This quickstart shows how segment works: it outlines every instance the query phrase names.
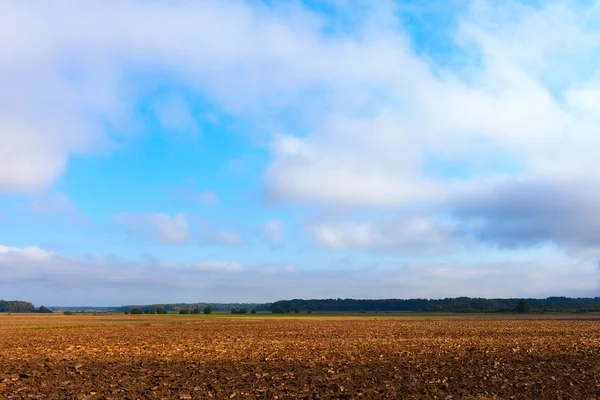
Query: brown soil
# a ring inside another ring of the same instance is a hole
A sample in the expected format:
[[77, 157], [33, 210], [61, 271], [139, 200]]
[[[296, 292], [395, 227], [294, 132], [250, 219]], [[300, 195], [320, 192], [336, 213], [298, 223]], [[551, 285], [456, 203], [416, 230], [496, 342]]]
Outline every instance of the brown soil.
[[575, 319], [389, 318], [290, 318], [178, 318], [174, 316], [154, 317], [31, 316], [3, 315], [0, 319], [0, 399], [86, 399], [305, 398], [478, 398], [482, 399], [513, 398], [556, 399], [560, 398], [583, 399], [600, 398], [600, 320]]

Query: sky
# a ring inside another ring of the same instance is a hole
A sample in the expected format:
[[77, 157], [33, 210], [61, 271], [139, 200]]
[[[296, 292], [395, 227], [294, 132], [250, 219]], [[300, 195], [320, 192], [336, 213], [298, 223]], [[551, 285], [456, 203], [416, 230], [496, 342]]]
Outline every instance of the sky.
[[26, 300], [38, 305], [108, 305], [186, 302], [266, 302], [295, 298], [392, 298], [600, 296], [600, 2], [509, 1], [215, 0], [123, 0], [57, 1], [9, 0], [0, 2], [0, 298]]

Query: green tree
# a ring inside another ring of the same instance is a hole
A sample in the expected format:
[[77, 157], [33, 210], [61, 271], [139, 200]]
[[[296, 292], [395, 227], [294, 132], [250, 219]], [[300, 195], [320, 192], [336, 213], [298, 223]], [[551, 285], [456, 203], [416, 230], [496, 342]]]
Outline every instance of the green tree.
[[191, 313], [194, 314], [199, 314], [201, 313], [201, 309], [199, 307], [195, 307], [192, 311]]
[[0, 312], [35, 312], [35, 308], [33, 304], [28, 302], [20, 301], [8, 301], [0, 300]]
[[38, 313], [53, 313], [53, 311], [49, 309], [42, 305], [35, 311]]
[[189, 314], [190, 312], [190, 310], [188, 309], [181, 309], [179, 312], [179, 314]]
[[256, 314], [256, 310], [254, 309], [252, 309], [250, 313], [252, 314]]
[[206, 314], [211, 314], [212, 312], [212, 308], [210, 306], [206, 306], [203, 311], [205, 315]]
[[515, 312], [520, 313], [528, 313], [532, 310], [531, 309], [528, 303], [524, 300], [520, 300], [517, 304], [514, 310]]
[[284, 309], [283, 308], [278, 306], [279, 307], [275, 307], [272, 309], [272, 313], [277, 314], [281, 314], [285, 313]]
[[135, 307], [131, 309], [130, 313], [133, 315], [139, 315], [144, 314], [144, 310], [143, 310], [139, 307]]
[[157, 310], [157, 314], [168, 314], [168, 311], [163, 307], [158, 307]]

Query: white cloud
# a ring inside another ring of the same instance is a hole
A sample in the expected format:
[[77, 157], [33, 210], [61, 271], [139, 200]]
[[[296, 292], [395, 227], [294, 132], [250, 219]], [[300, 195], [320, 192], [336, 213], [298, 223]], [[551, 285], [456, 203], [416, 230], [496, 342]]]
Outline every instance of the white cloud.
[[12, 247], [0, 245], [0, 262], [6, 263], [9, 262], [17, 262], [21, 261], [26, 262], [40, 262], [48, 260], [53, 256], [53, 252], [47, 251], [36, 246], [26, 246], [21, 248], [17, 247]]
[[574, 108], [591, 113], [597, 117], [600, 113], [600, 87], [588, 87], [574, 88], [569, 90], [566, 94], [566, 98], [567, 104]]
[[191, 232], [186, 214], [178, 213], [172, 216], [168, 214], [158, 213], [123, 213], [116, 216], [117, 221], [122, 224], [130, 235], [137, 238], [148, 241], [161, 243], [167, 245], [179, 245], [188, 243], [191, 238]]
[[235, 262], [228, 262], [210, 261], [206, 261], [197, 264], [196, 266], [198, 270], [202, 271], [225, 272], [241, 272], [245, 270], [244, 266], [242, 264]]
[[[48, 188], [65, 171], [67, 158], [74, 154], [85, 154], [110, 145], [111, 137], [105, 133], [105, 128], [124, 134], [131, 128], [140, 91], [161, 83], [159, 79], [136, 79], [140, 72], [161, 70], [160, 76], [172, 79], [209, 96], [226, 109], [243, 114], [265, 109], [258, 99], [277, 102], [283, 97], [264, 82], [271, 81], [275, 87], [291, 94], [297, 86], [290, 78], [302, 71], [295, 62], [306, 55], [305, 47], [311, 44], [316, 18], [298, 8], [299, 14], [283, 9], [271, 9], [264, 5], [235, 1], [179, 2], [141, 2], [129, 1], [95, 1], [73, 4], [58, 2], [41, 6], [33, 2], [1, 2], [0, 7], [0, 36], [11, 39], [0, 42], [0, 85], [3, 89], [0, 99], [0, 157], [4, 162], [0, 175], [0, 190], [7, 192], [29, 192]], [[190, 129], [192, 121], [189, 109], [170, 103], [157, 108], [158, 115], [168, 129]]]
[[[440, 297], [461, 296], [466, 293], [473, 297], [497, 298], [518, 297], [528, 297], [543, 298], [559, 294], [577, 297], [581, 293], [587, 293], [587, 296], [593, 296], [600, 283], [600, 276], [593, 262], [568, 258], [560, 256], [550, 260], [546, 259], [529, 261], [482, 263], [477, 265], [469, 264], [432, 264], [426, 267], [418, 266], [423, 272], [416, 272], [418, 278], [412, 283], [428, 288], [429, 296], [440, 298]], [[391, 281], [400, 283], [402, 278], [398, 278]]]
[[387, 262], [385, 267], [358, 264], [351, 268], [333, 271], [326, 268], [308, 270], [285, 264], [262, 264], [250, 266], [232, 261], [208, 260], [186, 263], [151, 258], [139, 261], [110, 256], [93, 256], [76, 258], [50, 252], [38, 247], [14, 247], [0, 246], [0, 266], [3, 276], [0, 288], [5, 298], [17, 298], [44, 305], [115, 305], [149, 303], [210, 301], [219, 302], [262, 302], [294, 298], [328, 298], [332, 297], [373, 298], [441, 298], [450, 296], [495, 297], [544, 297], [552, 295], [583, 296], [595, 296], [600, 286], [600, 275], [595, 262], [562, 256], [505, 262], [401, 262], [397, 264]]
[[[3, 278], [0, 286], [3, 296], [31, 301], [37, 304], [71, 305], [117, 305], [144, 302], [162, 302], [177, 298], [181, 301], [201, 301], [205, 287], [211, 288], [211, 296], [218, 294], [220, 285], [227, 284], [231, 274], [236, 275], [246, 272], [246, 267], [240, 263], [220, 260], [207, 260], [187, 263], [156, 259], [138, 261], [112, 256], [91, 256], [79, 258], [67, 256], [45, 250], [36, 246], [12, 247], [0, 245], [0, 268]], [[226, 300], [222, 294], [221, 301]]]
[[292, 265], [265, 264], [263, 265], [254, 266], [252, 270], [255, 270], [262, 274], [269, 276], [270, 275], [283, 274], [287, 274], [287, 275], [298, 272], [298, 268]]
[[[39, 4], [28, 1], [0, 2], [0, 36], [11, 39], [0, 41], [0, 160], [0, 192], [30, 192], [49, 188], [65, 170], [68, 157], [110, 147], [111, 138], [105, 128], [124, 134], [136, 122], [132, 112], [148, 89], [169, 80], [203, 96], [218, 110], [264, 128], [282, 112], [295, 118], [277, 122], [278, 130], [271, 143], [272, 160], [264, 175], [265, 192], [272, 201], [322, 205], [409, 207], [415, 204], [429, 204], [432, 221], [448, 209], [439, 204], [471, 194], [468, 188], [492, 182], [496, 176], [515, 175], [533, 184], [550, 180], [581, 191], [563, 182], [576, 181], [598, 184], [597, 151], [600, 146], [600, 114], [594, 103], [600, 82], [597, 69], [600, 45], [597, 7], [576, 4], [542, 3], [536, 6], [510, 2], [475, 2], [461, 15], [451, 43], [456, 49], [443, 66], [436, 63], [436, 57], [421, 53], [394, 18], [393, 2], [359, 9], [350, 32], [330, 18], [297, 4], [272, 5], [239, 1], [168, 2], [99, 1]], [[326, 248], [359, 249], [404, 247], [404, 240], [389, 239], [388, 235], [409, 236], [402, 228], [379, 228], [375, 222], [346, 222], [334, 227], [324, 221], [314, 234]], [[147, 214], [122, 218], [130, 233], [169, 244], [187, 243], [191, 235], [185, 215]], [[190, 108], [176, 101], [157, 108], [164, 127], [187, 130], [192, 125]], [[210, 229], [203, 236], [207, 243], [241, 244], [241, 234]], [[437, 242], [434, 224], [417, 242]], [[455, 165], [467, 166], [465, 176], [448, 180]], [[442, 176], [429, 176], [428, 165], [441, 163]], [[498, 221], [491, 213], [483, 218], [492, 224]], [[146, 79], [134, 79], [141, 72], [149, 72]], [[538, 220], [533, 229], [547, 227]], [[349, 4], [339, 10], [352, 13]]]
[[[457, 45], [463, 47], [459, 69], [454, 64], [441, 68], [420, 57], [408, 47], [399, 45], [397, 36], [387, 35], [384, 30], [376, 32], [378, 41], [353, 47], [353, 62], [344, 63], [338, 70], [344, 81], [331, 80], [324, 106], [327, 110], [305, 136], [280, 135], [274, 138], [272, 151], [274, 160], [264, 176], [269, 195], [278, 200], [305, 203], [348, 204], [358, 206], [397, 204], [422, 201], [461, 188], [427, 176], [426, 165], [433, 160], [450, 163], [470, 164], [468, 179], [514, 173], [514, 164], [519, 166], [518, 174], [533, 176], [557, 174], [564, 175], [595, 176], [595, 150], [599, 145], [600, 114], [593, 110], [594, 91], [590, 91], [587, 77], [600, 53], [600, 31], [582, 21], [584, 11], [559, 5], [548, 5], [539, 10], [513, 3], [492, 6], [484, 2], [476, 2], [468, 14], [461, 17]], [[486, 169], [470, 162], [483, 156], [491, 160], [502, 156], [513, 162]], [[371, 59], [381, 62], [378, 74], [371, 70]], [[564, 96], [570, 99], [570, 107], [565, 105]], [[578, 52], [590, 53], [584, 60]], [[346, 98], [360, 99], [353, 103]]]
[[455, 249], [459, 243], [454, 232], [455, 228], [451, 222], [441, 221], [420, 217], [414, 217], [409, 219], [395, 218], [373, 222], [354, 222], [320, 223], [307, 227], [318, 245], [325, 249], [335, 251], [363, 251], [375, 253], [418, 255], [448, 253]]
[[[94, 1], [70, 5], [55, 3], [41, 7], [29, 2], [4, 2], [0, 11], [2, 35], [12, 39], [1, 44], [3, 100], [0, 104], [0, 122], [5, 162], [0, 178], [0, 188], [11, 191], [25, 191], [48, 187], [64, 170], [69, 154], [88, 152], [110, 139], [101, 130], [105, 123], [121, 128], [128, 126], [128, 112], [135, 107], [136, 93], [145, 82], [132, 79], [132, 71], [156, 69], [212, 99], [218, 107], [237, 116], [258, 120], [276, 110], [295, 110], [307, 136], [278, 135], [273, 142], [274, 161], [264, 177], [269, 193], [277, 199], [298, 202], [370, 204], [406, 202], [438, 193], [423, 173], [424, 156], [461, 160], [491, 149], [509, 154], [522, 164], [524, 174], [564, 172], [586, 174], [595, 164], [595, 155], [590, 149], [600, 144], [597, 120], [590, 117], [589, 78], [597, 57], [599, 32], [592, 23], [596, 11], [575, 5], [547, 4], [538, 9], [511, 2], [500, 6], [477, 1], [461, 18], [455, 39], [460, 59], [443, 68], [417, 53], [391, 15], [392, 3], [362, 7], [351, 34], [337, 28], [335, 20], [298, 5], [271, 6], [240, 1], [170, 2]], [[188, 106], [182, 100], [166, 101], [156, 110], [167, 129], [188, 130], [194, 124]], [[350, 6], [337, 10], [357, 17]], [[574, 109], [566, 108], [562, 99], [566, 95]], [[320, 95], [307, 98], [308, 89], [317, 91]], [[322, 33], [333, 28], [334, 34]]]
[[388, 134], [392, 136], [395, 131], [384, 122], [382, 128], [377, 121], [371, 126], [364, 121], [349, 118], [342, 122], [343, 127], [339, 128], [319, 130], [316, 135], [303, 139], [288, 135], [280, 136], [275, 139], [273, 146], [275, 159], [266, 172], [267, 194], [277, 199], [298, 203], [321, 204], [363, 205], [400, 204], [405, 201], [432, 196], [439, 190], [425, 179], [418, 180], [413, 170], [419, 162], [418, 150], [410, 143], [394, 145], [381, 136]]

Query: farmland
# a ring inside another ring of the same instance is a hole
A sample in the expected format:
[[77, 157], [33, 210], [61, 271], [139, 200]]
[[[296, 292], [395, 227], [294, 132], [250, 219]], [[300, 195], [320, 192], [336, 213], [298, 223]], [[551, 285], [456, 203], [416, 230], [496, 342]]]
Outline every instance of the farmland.
[[0, 319], [0, 398], [91, 399], [154, 398], [158, 399], [225, 398], [475, 398], [600, 398], [600, 319], [582, 316], [474, 317], [452, 316], [329, 316], [275, 317], [260, 314], [246, 317], [83, 315], [47, 315], [1, 314]]

